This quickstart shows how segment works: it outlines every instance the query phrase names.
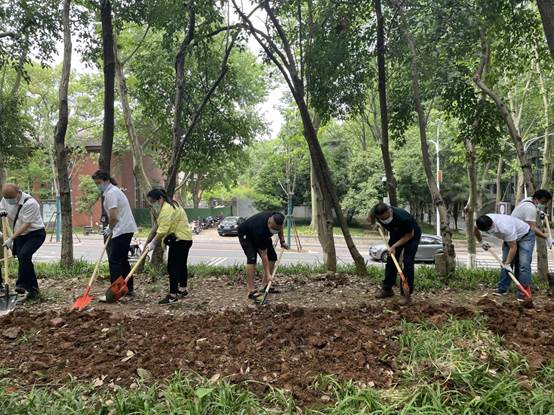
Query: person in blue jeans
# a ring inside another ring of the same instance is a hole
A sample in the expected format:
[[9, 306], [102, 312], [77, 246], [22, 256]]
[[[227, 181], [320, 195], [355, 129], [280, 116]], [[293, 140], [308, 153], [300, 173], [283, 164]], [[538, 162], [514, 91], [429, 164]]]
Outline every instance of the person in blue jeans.
[[[531, 268], [532, 258], [535, 242], [535, 234], [527, 223], [515, 217], [501, 214], [487, 214], [481, 216], [477, 219], [474, 231], [476, 237], [484, 250], [490, 249], [491, 245], [487, 242], [483, 240], [481, 232], [485, 232], [502, 240], [503, 262], [499, 281], [496, 289], [493, 294], [501, 296], [506, 295], [511, 283], [511, 279], [508, 272], [513, 270], [516, 277], [520, 282], [524, 288], [530, 288], [532, 280], [532, 272]], [[520, 301], [524, 301], [524, 295], [518, 289], [516, 298]]]

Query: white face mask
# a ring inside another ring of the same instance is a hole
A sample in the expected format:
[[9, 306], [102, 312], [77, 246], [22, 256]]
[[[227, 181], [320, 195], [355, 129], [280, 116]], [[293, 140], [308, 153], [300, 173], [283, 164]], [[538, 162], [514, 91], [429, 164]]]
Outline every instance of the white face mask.
[[269, 228], [269, 229], [271, 233], [272, 234], [274, 235], [279, 233], [279, 230], [273, 229], [274, 228]]
[[394, 217], [390, 216], [386, 219], [379, 219], [381, 223], [386, 224], [384, 225], [389, 224], [392, 222], [393, 218]]
[[17, 198], [5, 198], [6, 202], [10, 205], [16, 205], [17, 203]]
[[496, 232], [496, 226], [493, 224], [490, 229], [485, 232], [489, 234]]
[[151, 205], [154, 212], [159, 213], [161, 210], [161, 203], [159, 202], [155, 202]]

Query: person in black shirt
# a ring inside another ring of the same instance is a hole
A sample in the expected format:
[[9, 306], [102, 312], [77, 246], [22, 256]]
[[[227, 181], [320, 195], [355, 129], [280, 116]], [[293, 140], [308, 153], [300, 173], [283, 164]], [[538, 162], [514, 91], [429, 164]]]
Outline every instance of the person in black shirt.
[[376, 298], [386, 298], [394, 295], [392, 288], [396, 284], [397, 270], [390, 254], [394, 254], [398, 258], [404, 250], [403, 261], [403, 271], [410, 288], [410, 293], [403, 293], [402, 285], [400, 289], [402, 294], [400, 301], [400, 305], [407, 305], [410, 301], [409, 294], [412, 294], [414, 289], [414, 267], [415, 257], [421, 236], [421, 230], [413, 216], [406, 211], [402, 209], [390, 206], [384, 203], [379, 203], [373, 208], [372, 213], [377, 220], [389, 233], [389, 254], [385, 269], [385, 277], [382, 287], [376, 294]]
[[281, 248], [288, 249], [283, 233], [284, 214], [277, 212], [261, 212], [252, 216], [238, 226], [238, 237], [242, 248], [247, 258], [247, 263], [246, 267], [247, 279], [248, 298], [257, 301], [259, 296], [266, 290], [264, 289], [257, 291], [254, 284], [255, 271], [258, 254], [262, 260], [264, 272], [264, 276], [262, 280], [262, 288], [267, 285], [272, 274], [277, 257], [272, 241], [272, 236], [277, 234], [279, 237]]

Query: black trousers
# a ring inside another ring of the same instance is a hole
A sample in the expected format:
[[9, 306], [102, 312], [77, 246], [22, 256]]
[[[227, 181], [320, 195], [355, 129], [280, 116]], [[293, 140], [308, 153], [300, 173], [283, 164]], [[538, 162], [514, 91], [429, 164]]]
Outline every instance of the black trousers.
[[[111, 239], [111, 250], [108, 257], [110, 275], [110, 279], [112, 283], [120, 277], [126, 278], [131, 269], [128, 258], [130, 244], [134, 233], [126, 233], [128, 234], [123, 234]], [[134, 291], [133, 277], [128, 281], [127, 285], [130, 292]]]
[[[403, 260], [403, 272], [408, 282], [410, 289], [410, 293], [413, 293], [414, 289], [415, 259], [415, 257], [421, 237], [421, 234], [416, 234], [408, 243], [396, 249], [396, 254], [397, 260], [404, 251]], [[383, 282], [383, 289], [391, 289], [396, 284], [397, 274], [397, 270], [391, 256], [389, 254], [385, 269], [385, 278]], [[389, 241], [389, 246], [395, 243], [397, 241]], [[401, 284], [401, 292], [403, 292]]]
[[46, 237], [46, 233], [44, 229], [40, 229], [18, 237], [14, 241], [13, 253], [18, 259], [18, 276], [16, 284], [16, 287], [22, 287], [28, 292], [34, 292], [38, 291], [38, 283], [32, 259], [33, 254], [43, 245]]
[[188, 270], [187, 266], [188, 256], [192, 244], [192, 240], [184, 240], [182, 241], [175, 241], [169, 245], [167, 269], [168, 271], [170, 283], [170, 294], [177, 294], [179, 291], [179, 286], [186, 289], [188, 281]]

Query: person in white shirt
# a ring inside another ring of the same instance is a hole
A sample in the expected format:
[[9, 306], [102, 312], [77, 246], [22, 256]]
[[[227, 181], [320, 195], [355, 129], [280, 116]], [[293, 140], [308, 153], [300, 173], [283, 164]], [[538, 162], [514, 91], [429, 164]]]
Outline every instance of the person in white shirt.
[[[111, 236], [111, 250], [108, 257], [111, 283], [121, 276], [125, 278], [131, 269], [128, 258], [129, 249], [133, 234], [138, 230], [127, 198], [123, 192], [117, 187], [113, 178], [106, 172], [98, 170], [92, 176], [92, 177], [103, 197], [103, 207], [108, 216], [108, 227], [105, 228], [104, 235], [106, 238]], [[131, 278], [127, 284], [129, 291], [127, 295], [134, 296], [134, 289], [133, 278]]]
[[552, 199], [551, 193], [543, 189], [539, 189], [534, 193], [532, 197], [526, 198], [521, 201], [512, 212], [511, 216], [515, 217], [527, 223], [531, 228], [535, 235], [545, 239], [549, 249], [551, 248], [554, 241], [538, 226], [537, 221], [538, 217], [544, 214], [545, 207]]
[[[507, 295], [511, 280], [507, 272], [513, 269], [516, 277], [525, 288], [530, 288], [532, 278], [531, 267], [532, 258], [535, 242], [535, 236], [529, 224], [513, 216], [498, 214], [487, 214], [479, 217], [476, 221], [476, 225], [474, 229], [475, 236], [480, 243], [482, 248], [487, 251], [490, 247], [490, 244], [482, 239], [481, 232], [485, 232], [498, 238], [503, 241], [503, 264], [497, 288], [494, 295]], [[517, 296], [517, 300], [524, 301], [523, 295], [518, 289]]]
[[11, 236], [5, 235], [3, 246], [11, 250], [14, 256], [18, 257], [18, 277], [16, 283], [16, 292], [20, 294], [26, 294], [26, 299], [32, 300], [38, 298], [39, 294], [38, 282], [32, 259], [33, 254], [42, 246], [46, 237], [45, 227], [41, 215], [39, 203], [30, 195], [21, 191], [17, 185], [8, 182], [2, 186], [2, 199], [0, 203], [0, 217], [7, 217], [13, 233]]

